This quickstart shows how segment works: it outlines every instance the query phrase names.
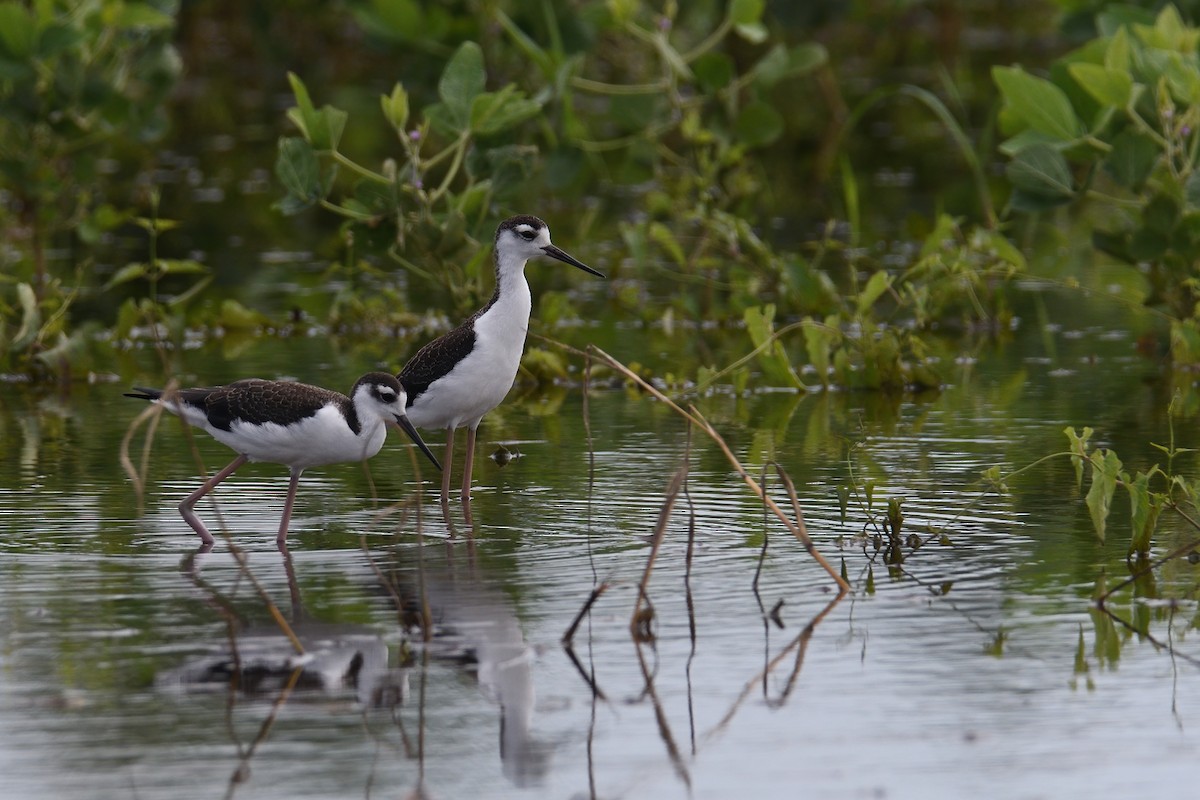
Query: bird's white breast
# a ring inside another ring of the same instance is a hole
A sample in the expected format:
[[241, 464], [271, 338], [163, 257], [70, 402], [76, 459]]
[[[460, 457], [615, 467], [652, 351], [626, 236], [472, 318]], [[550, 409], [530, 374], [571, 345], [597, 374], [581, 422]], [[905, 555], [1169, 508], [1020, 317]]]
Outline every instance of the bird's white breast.
[[531, 308], [530, 290], [521, 271], [502, 284], [500, 299], [474, 322], [475, 343], [471, 352], [448, 373], [430, 385], [407, 410], [409, 418], [417, 427], [442, 429], [466, 426], [476, 427], [483, 416], [502, 402], [514, 383], [521, 360], [528, 327]]

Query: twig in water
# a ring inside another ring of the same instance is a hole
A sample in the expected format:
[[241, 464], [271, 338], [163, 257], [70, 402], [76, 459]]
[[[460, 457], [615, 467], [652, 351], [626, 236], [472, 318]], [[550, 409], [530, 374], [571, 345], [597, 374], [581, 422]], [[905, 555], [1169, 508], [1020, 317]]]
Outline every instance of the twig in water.
[[[611, 367], [624, 375], [661, 402], [697, 426], [715, 442], [747, 486], [755, 493], [793, 534], [802, 545], [807, 553], [815, 559], [837, 584], [843, 593], [849, 590], [849, 585], [815, 547], [807, 532], [801, 515], [793, 522], [749, 474], [719, 434], [693, 405], [686, 411], [664, 394], [619, 361], [594, 345], [589, 345], [589, 350]], [[798, 500], [794, 506], [799, 509]]]
[[647, 589], [653, 569], [674, 505], [687, 474], [687, 465], [686, 460], [682, 467], [676, 472], [668, 486], [657, 524], [651, 542], [651, 548], [648, 555], [642, 578], [638, 586], [634, 610], [630, 623], [631, 635], [638, 641], [651, 641], [653, 637], [652, 624], [654, 616], [653, 607], [648, 598]]
[[569, 647], [573, 644], [573, 639], [578, 627], [581, 623], [599, 597], [608, 589], [610, 584], [606, 581], [599, 584], [591, 593], [562, 637], [561, 642], [564, 647]]

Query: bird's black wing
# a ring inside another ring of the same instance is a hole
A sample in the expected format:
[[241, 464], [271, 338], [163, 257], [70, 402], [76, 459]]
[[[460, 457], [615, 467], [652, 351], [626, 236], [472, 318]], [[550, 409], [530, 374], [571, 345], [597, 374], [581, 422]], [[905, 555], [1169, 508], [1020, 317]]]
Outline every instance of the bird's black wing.
[[447, 374], [464, 358], [471, 352], [475, 345], [474, 316], [467, 322], [426, 344], [409, 360], [397, 376], [404, 388], [407, 395], [407, 405], [411, 406], [417, 398], [428, 389], [430, 385]]
[[256, 379], [245, 379], [213, 389], [194, 389], [182, 390], [178, 393], [183, 401], [204, 408], [209, 423], [218, 429], [229, 430], [234, 420], [255, 424], [303, 419], [314, 415], [330, 402], [340, 403], [345, 397], [336, 392], [318, 387], [291, 382]]

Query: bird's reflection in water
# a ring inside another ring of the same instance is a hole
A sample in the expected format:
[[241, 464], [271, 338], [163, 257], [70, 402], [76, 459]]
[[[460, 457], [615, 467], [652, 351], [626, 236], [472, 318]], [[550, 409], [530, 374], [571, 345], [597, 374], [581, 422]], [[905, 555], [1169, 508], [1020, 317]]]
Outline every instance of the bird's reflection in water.
[[533, 670], [537, 652], [525, 639], [510, 598], [486, 575], [469, 543], [421, 545], [390, 553], [392, 574], [402, 576], [393, 590], [428, 611], [424, 614], [412, 614], [412, 618], [428, 617], [432, 624], [426, 647], [436, 660], [457, 662], [474, 671], [482, 694], [499, 707], [499, 747], [503, 773], [517, 787], [537, 786], [548, 773], [550, 746], [534, 737], [533, 727], [536, 698]]
[[389, 670], [389, 651], [378, 630], [366, 626], [314, 621], [304, 610], [290, 552], [281, 548], [291, 603], [290, 621], [284, 626], [269, 623], [244, 626], [229, 601], [203, 580], [193, 561], [185, 560], [184, 572], [205, 592], [205, 600], [231, 624], [228, 641], [158, 677], [159, 687], [195, 691], [222, 691], [234, 688], [245, 697], [271, 697], [283, 690], [318, 692], [334, 695], [352, 691], [357, 701], [365, 705], [377, 705], [382, 697], [394, 697], [407, 673], [395, 674]]
[[[364, 554], [396, 604], [407, 636], [398, 667], [390, 664], [389, 649], [379, 629], [364, 626], [316, 621], [305, 611], [290, 552], [281, 550], [289, 590], [290, 622], [272, 606], [278, 624], [244, 626], [231, 601], [206, 582], [192, 557], [185, 559], [182, 571], [202, 591], [205, 602], [229, 623], [229, 639], [157, 678], [160, 688], [190, 692], [230, 692], [244, 698], [274, 700], [275, 711], [297, 691], [337, 698], [351, 696], [361, 708], [389, 710], [400, 730], [404, 752], [423, 766], [426, 716], [424, 698], [431, 660], [459, 665], [475, 674], [482, 695], [499, 707], [499, 753], [504, 774], [517, 787], [537, 786], [548, 773], [550, 746], [534, 737], [533, 726], [536, 697], [533, 675], [536, 650], [526, 642], [510, 598], [486, 576], [471, 545], [437, 543]], [[415, 740], [406, 733], [400, 707], [416, 703], [419, 733]], [[250, 748], [238, 747], [245, 763], [270, 729], [270, 718]], [[415, 673], [420, 683], [414, 699], [411, 683]]]

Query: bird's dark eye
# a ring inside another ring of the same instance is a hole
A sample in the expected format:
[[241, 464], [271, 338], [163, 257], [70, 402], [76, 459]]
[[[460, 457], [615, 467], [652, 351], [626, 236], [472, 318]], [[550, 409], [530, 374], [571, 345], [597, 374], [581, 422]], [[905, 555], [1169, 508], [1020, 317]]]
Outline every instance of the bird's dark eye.
[[536, 234], [532, 229], [528, 228], [522, 228], [517, 231], [520, 236], [527, 241], [531, 241], [535, 238]]
[[390, 403], [394, 402], [396, 398], [396, 394], [393, 390], [385, 388], [377, 389], [377, 395], [382, 402], [386, 403]]

